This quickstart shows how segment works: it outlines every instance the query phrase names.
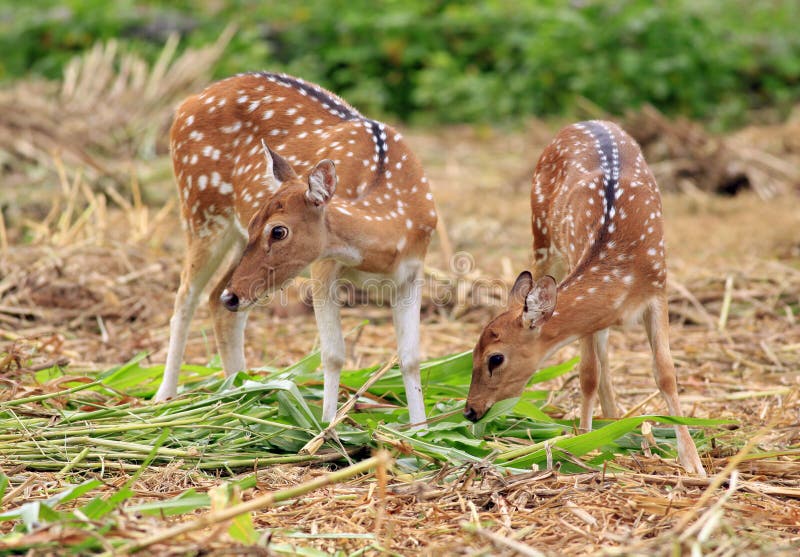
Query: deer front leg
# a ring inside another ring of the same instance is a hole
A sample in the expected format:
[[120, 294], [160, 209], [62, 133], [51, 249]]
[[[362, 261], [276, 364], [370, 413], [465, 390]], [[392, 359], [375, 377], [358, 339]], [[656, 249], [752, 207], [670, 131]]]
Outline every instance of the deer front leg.
[[425, 408], [420, 375], [419, 334], [421, 301], [420, 266], [416, 265], [400, 278], [397, 285], [397, 296], [393, 308], [393, 318], [398, 344], [398, 354], [409, 410], [409, 422], [413, 424], [420, 424], [426, 421]]
[[[657, 385], [667, 403], [670, 414], [678, 417], [683, 416], [678, 397], [676, 374], [669, 347], [668, 328], [668, 310], [666, 297], [662, 294], [648, 305], [643, 315], [645, 327], [653, 355], [654, 374]], [[678, 445], [678, 457], [680, 462], [688, 472], [702, 476], [706, 474], [695, 445], [686, 426], [675, 426]]]
[[201, 277], [182, 277], [180, 286], [176, 296], [173, 314], [170, 320], [170, 332], [168, 352], [161, 383], [159, 388], [153, 400], [157, 402], [162, 402], [176, 396], [180, 369], [188, 336], [189, 326], [196, 309], [201, 292], [205, 284]]
[[332, 421], [336, 414], [341, 371], [345, 360], [345, 346], [341, 326], [339, 304], [335, 294], [335, 284], [340, 268], [340, 264], [332, 260], [326, 260], [315, 263], [311, 268], [311, 275], [314, 282], [313, 294], [314, 312], [320, 337], [321, 354], [324, 377], [323, 406], [322, 421], [327, 422]]
[[220, 298], [228, 283], [241, 254], [242, 250], [240, 246], [234, 253], [231, 267], [214, 288], [209, 298], [209, 305], [211, 312], [217, 346], [220, 353], [224, 371], [226, 376], [230, 376], [246, 369], [246, 364], [244, 352], [244, 333], [249, 311], [243, 308], [232, 313], [223, 306]]
[[588, 335], [580, 339], [580, 350], [579, 379], [582, 398], [579, 428], [581, 432], [587, 432], [592, 430], [592, 420], [596, 394], [598, 389], [598, 379], [599, 363], [594, 339], [594, 335]]
[[180, 368], [188, 336], [189, 326], [196, 309], [201, 294], [219, 264], [231, 241], [223, 232], [205, 242], [189, 242], [188, 252], [182, 273], [180, 286], [176, 296], [173, 314], [170, 320], [170, 337], [167, 358], [161, 384], [153, 400], [161, 402], [176, 395]]

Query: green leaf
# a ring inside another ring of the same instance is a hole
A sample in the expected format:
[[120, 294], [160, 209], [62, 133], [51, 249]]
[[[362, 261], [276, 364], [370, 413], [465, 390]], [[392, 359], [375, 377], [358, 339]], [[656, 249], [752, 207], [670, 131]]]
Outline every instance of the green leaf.
[[291, 422], [302, 428], [310, 430], [313, 429], [319, 430], [319, 427], [314, 428], [312, 420], [314, 416], [310, 416], [310, 412], [306, 406], [306, 411], [297, 404], [297, 398], [286, 392], [283, 391], [276, 394], [281, 413], [287, 416]]
[[480, 461], [481, 459], [467, 452], [444, 445], [435, 445], [413, 436], [403, 434], [387, 426], [378, 426], [377, 430], [389, 436], [407, 443], [417, 451], [442, 461], [452, 463], [461, 464]]
[[54, 510], [58, 505], [78, 498], [86, 493], [103, 485], [101, 481], [92, 479], [70, 487], [45, 500], [39, 500], [26, 503], [15, 509], [0, 514], [0, 521], [21, 520], [29, 531], [42, 523], [54, 522], [60, 520], [62, 515]]
[[183, 514], [210, 507], [210, 498], [207, 494], [201, 493], [197, 493], [192, 487], [183, 493], [171, 499], [132, 506], [125, 508], [129, 511], [138, 512], [145, 515], [162, 516], [168, 517]]
[[259, 536], [254, 527], [252, 517], [252, 513], [248, 512], [237, 515], [231, 522], [231, 524], [228, 530], [229, 535], [235, 540], [246, 545], [254, 545], [258, 540]]
[[285, 368], [273, 377], [278, 378], [284, 378], [289, 379], [295, 376], [315, 372], [318, 370], [321, 364], [321, 355], [319, 351], [314, 351], [299, 361]]
[[56, 496], [47, 500], [48, 505], [52, 505], [56, 503], [63, 503], [74, 500], [95, 489], [103, 485], [102, 481], [95, 479], [84, 481], [84, 482], [61, 492]]
[[115, 389], [124, 390], [124, 387], [135, 385], [137, 381], [141, 381], [144, 378], [154, 376], [158, 373], [163, 372], [163, 367], [159, 366], [155, 366], [151, 368], [143, 368], [138, 364], [147, 357], [147, 352], [140, 352], [127, 362], [119, 366], [114, 367], [100, 374], [98, 377], [103, 383]]
[[258, 480], [256, 474], [251, 474], [233, 483], [236, 485], [242, 490], [252, 488], [257, 486]]
[[5, 473], [0, 470], [0, 501], [2, 501], [6, 490], [9, 484], [9, 480]]
[[134, 494], [130, 488], [124, 486], [105, 499], [99, 496], [94, 498], [84, 505], [81, 510], [89, 519], [96, 520], [101, 518], [116, 509], [122, 503], [133, 496]]
[[483, 437], [486, 429], [497, 417], [506, 415], [519, 401], [519, 397], [502, 400], [494, 404], [478, 422], [473, 425], [473, 430], [476, 437]]
[[[706, 426], [719, 425], [730, 422], [726, 420], [712, 420], [693, 418], [679, 418], [671, 416], [640, 416], [621, 419], [593, 431], [556, 441], [551, 447], [564, 449], [575, 456], [581, 456], [611, 444], [622, 436], [635, 430], [645, 421], [649, 421], [687, 425], [699, 425]], [[531, 454], [508, 462], [507, 465], [522, 468], [528, 468], [534, 464], [540, 464], [546, 460], [546, 452], [543, 448]]]
[[450, 430], [448, 431], [438, 431], [433, 434], [424, 436], [426, 441], [440, 445], [443, 443], [447, 443], [449, 445], [461, 445], [472, 448], [482, 448], [486, 445], [484, 440], [469, 436], [465, 433]]
[[498, 402], [493, 405], [480, 420], [482, 422], [490, 422], [496, 419], [497, 417], [506, 415], [508, 413], [516, 406], [520, 399], [520, 397], [516, 397], [507, 399]]
[[548, 381], [561, 376], [573, 370], [576, 365], [580, 361], [580, 357], [575, 357], [566, 362], [542, 369], [536, 372], [528, 383], [530, 385]]
[[306, 546], [301, 546], [291, 543], [269, 543], [269, 550], [272, 552], [290, 555], [295, 555], [303, 557], [331, 557], [329, 552]]
[[[421, 364], [420, 371], [423, 384], [423, 391], [427, 399], [434, 400], [440, 398], [440, 394], [444, 392], [457, 396], [465, 396], [471, 377], [472, 367], [472, 352], [468, 351], [428, 361]], [[401, 395], [404, 391], [402, 378], [399, 368], [395, 366], [373, 385], [369, 392], [383, 396], [387, 391]], [[359, 388], [380, 366], [372, 366], [358, 370], [343, 371], [341, 378], [342, 384], [355, 389]]]
[[554, 422], [552, 418], [545, 413], [537, 406], [529, 400], [520, 399], [518, 403], [513, 408], [513, 413], [536, 421], [552, 423]]
[[[209, 490], [209, 499], [212, 508], [212, 512], [217, 512], [235, 506], [241, 502], [239, 488], [235, 484], [227, 483], [223, 483]], [[258, 535], [254, 528], [251, 513], [247, 512], [238, 515], [231, 519], [228, 532], [232, 539], [246, 545], [253, 545], [258, 539]]]
[[96, 520], [101, 518], [117, 508], [124, 502], [133, 496], [132, 486], [157, 455], [158, 450], [166, 440], [170, 433], [170, 429], [163, 429], [159, 436], [154, 442], [150, 452], [136, 471], [126, 482], [120, 489], [104, 499], [100, 497], [96, 497], [87, 503], [81, 510], [89, 519]]

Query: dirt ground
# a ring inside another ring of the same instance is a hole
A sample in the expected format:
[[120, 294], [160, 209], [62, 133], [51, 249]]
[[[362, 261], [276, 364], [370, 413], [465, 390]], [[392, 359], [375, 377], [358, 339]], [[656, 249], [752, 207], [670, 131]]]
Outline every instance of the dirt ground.
[[[617, 477], [596, 473], [568, 476], [552, 472], [505, 479], [475, 469], [466, 471], [459, 485], [409, 484], [395, 478], [385, 505], [383, 545], [397, 554], [513, 554], [516, 540], [546, 554], [667, 555], [687, 551], [700, 534], [680, 524], [682, 517], [702, 518], [709, 529], [704, 549], [707, 555], [796, 554], [800, 546], [800, 404], [796, 395], [800, 378], [800, 203], [794, 193], [764, 201], [749, 192], [726, 198], [694, 191], [664, 195], [671, 305], [671, 339], [684, 409], [689, 416], [736, 419], [740, 425], [713, 433], [720, 447], [703, 456], [710, 473], [722, 471], [735, 451], [756, 434], [759, 449], [777, 451], [770, 461], [746, 461], [739, 465], [740, 479], [748, 485], [732, 494], [715, 516], [695, 506], [709, 482], [682, 477], [674, 464], [643, 456], [629, 463], [641, 473]], [[81, 231], [49, 225], [46, 242], [21, 244], [21, 230], [8, 226], [9, 249], [0, 262], [0, 352], [11, 349], [33, 356], [34, 365], [67, 358], [75, 368], [110, 367], [145, 349], [152, 363], [164, 362], [168, 337], [168, 323], [183, 250], [175, 207], [161, 213], [154, 206], [122, 211], [110, 207]], [[429, 273], [458, 274], [448, 259], [452, 253], [471, 263], [465, 281], [485, 276], [510, 281], [528, 262], [530, 243], [527, 173], [554, 127], [537, 125], [520, 132], [460, 129], [405, 133], [427, 169], [448, 237], [434, 240], [427, 262]], [[376, 513], [365, 486], [354, 483], [313, 495], [292, 506], [275, 508], [256, 517], [259, 526], [278, 528], [305, 523], [310, 531], [372, 532]], [[318, 342], [312, 314], [299, 302], [284, 310], [254, 310], [247, 331], [247, 359], [251, 366], [289, 364], [308, 353]], [[655, 391], [643, 329], [636, 327], [611, 332], [611, 365], [622, 411], [665, 413], [666, 407]], [[422, 352], [426, 358], [471, 349], [484, 322], [502, 307], [468, 299], [456, 305], [423, 308]], [[389, 359], [395, 348], [388, 308], [360, 306], [343, 311], [346, 330], [369, 318], [363, 333], [348, 342], [348, 367]], [[215, 351], [208, 312], [202, 306], [193, 324], [186, 361], [206, 364]], [[272, 489], [320, 474], [320, 469], [278, 467], [264, 471], [258, 491]], [[153, 470], [138, 482], [142, 494], [152, 491], [152, 483], [167, 474], [177, 490], [190, 476], [180, 471]], [[562, 406], [578, 411], [578, 382], [570, 375], [563, 379]], [[171, 184], [142, 184], [147, 196], [171, 200]], [[198, 535], [180, 550], [196, 545], [223, 552], [221, 541]], [[318, 542], [323, 549], [358, 549], [358, 540]], [[566, 347], [552, 358], [556, 362], [577, 354], [577, 346]], [[461, 523], [482, 523], [483, 530], [466, 532]], [[718, 490], [708, 504], [718, 500], [725, 489]]]

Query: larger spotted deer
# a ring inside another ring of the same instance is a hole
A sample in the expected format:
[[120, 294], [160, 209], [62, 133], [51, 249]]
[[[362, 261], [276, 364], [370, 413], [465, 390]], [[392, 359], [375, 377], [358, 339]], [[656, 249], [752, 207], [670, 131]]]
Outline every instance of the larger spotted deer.
[[[520, 395], [530, 377], [545, 359], [561, 346], [579, 339], [581, 358], [579, 370], [581, 392], [580, 429], [591, 430], [595, 394], [599, 391], [602, 410], [606, 417], [618, 416], [607, 357], [608, 328], [613, 324], [642, 316], [651, 347], [656, 382], [673, 416], [681, 416], [675, 369], [669, 348], [666, 273], [661, 202], [656, 183], [636, 142], [613, 122], [591, 121], [572, 125], [559, 132], [540, 157], [533, 178], [531, 198], [533, 241], [533, 272], [523, 271], [512, 288], [508, 308], [484, 328], [475, 347], [472, 379], [464, 415], [473, 422], [481, 418], [495, 401]], [[676, 426], [679, 460], [688, 472], [706, 475], [695, 446], [686, 426]]]
[[248, 309], [263, 301], [310, 265], [324, 376], [323, 421], [330, 421], [336, 412], [340, 372], [346, 358], [335, 285], [342, 273], [383, 278], [393, 284], [395, 295], [392, 305], [400, 363], [412, 424], [426, 420], [419, 373], [420, 275], [423, 261], [437, 218], [432, 195], [420, 164], [398, 133], [387, 125], [366, 118], [340, 98], [318, 86], [284, 74], [246, 73], [216, 83], [180, 104], [171, 131], [171, 152], [178, 186], [188, 249], [170, 325], [170, 343], [163, 379], [155, 399], [162, 400], [175, 396], [189, 325], [204, 286], [227, 258], [229, 262], [209, 297], [216, 339], [226, 375], [245, 369], [244, 330]]

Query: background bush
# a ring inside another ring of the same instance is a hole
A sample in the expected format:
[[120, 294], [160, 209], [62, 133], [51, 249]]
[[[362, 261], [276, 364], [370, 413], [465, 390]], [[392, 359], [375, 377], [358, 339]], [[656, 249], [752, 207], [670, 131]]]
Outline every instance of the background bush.
[[323, 84], [368, 113], [419, 122], [507, 122], [529, 115], [572, 114], [585, 99], [616, 115], [649, 101], [665, 112], [706, 119], [722, 126], [742, 123], [749, 110], [769, 107], [786, 112], [800, 97], [800, 3], [795, 0], [616, 0], [461, 1], [457, 0], [319, 0], [308, 2], [236, 0], [177, 1], [89, 0], [36, 1], [0, 0], [0, 79], [6, 80], [31, 73], [57, 78], [66, 59], [101, 40], [120, 37], [128, 47], [153, 57], [171, 31], [181, 33], [187, 46], [213, 41], [227, 24], [235, 23], [239, 30], [215, 72], [220, 77], [243, 71], [266, 69], [283, 70]]

